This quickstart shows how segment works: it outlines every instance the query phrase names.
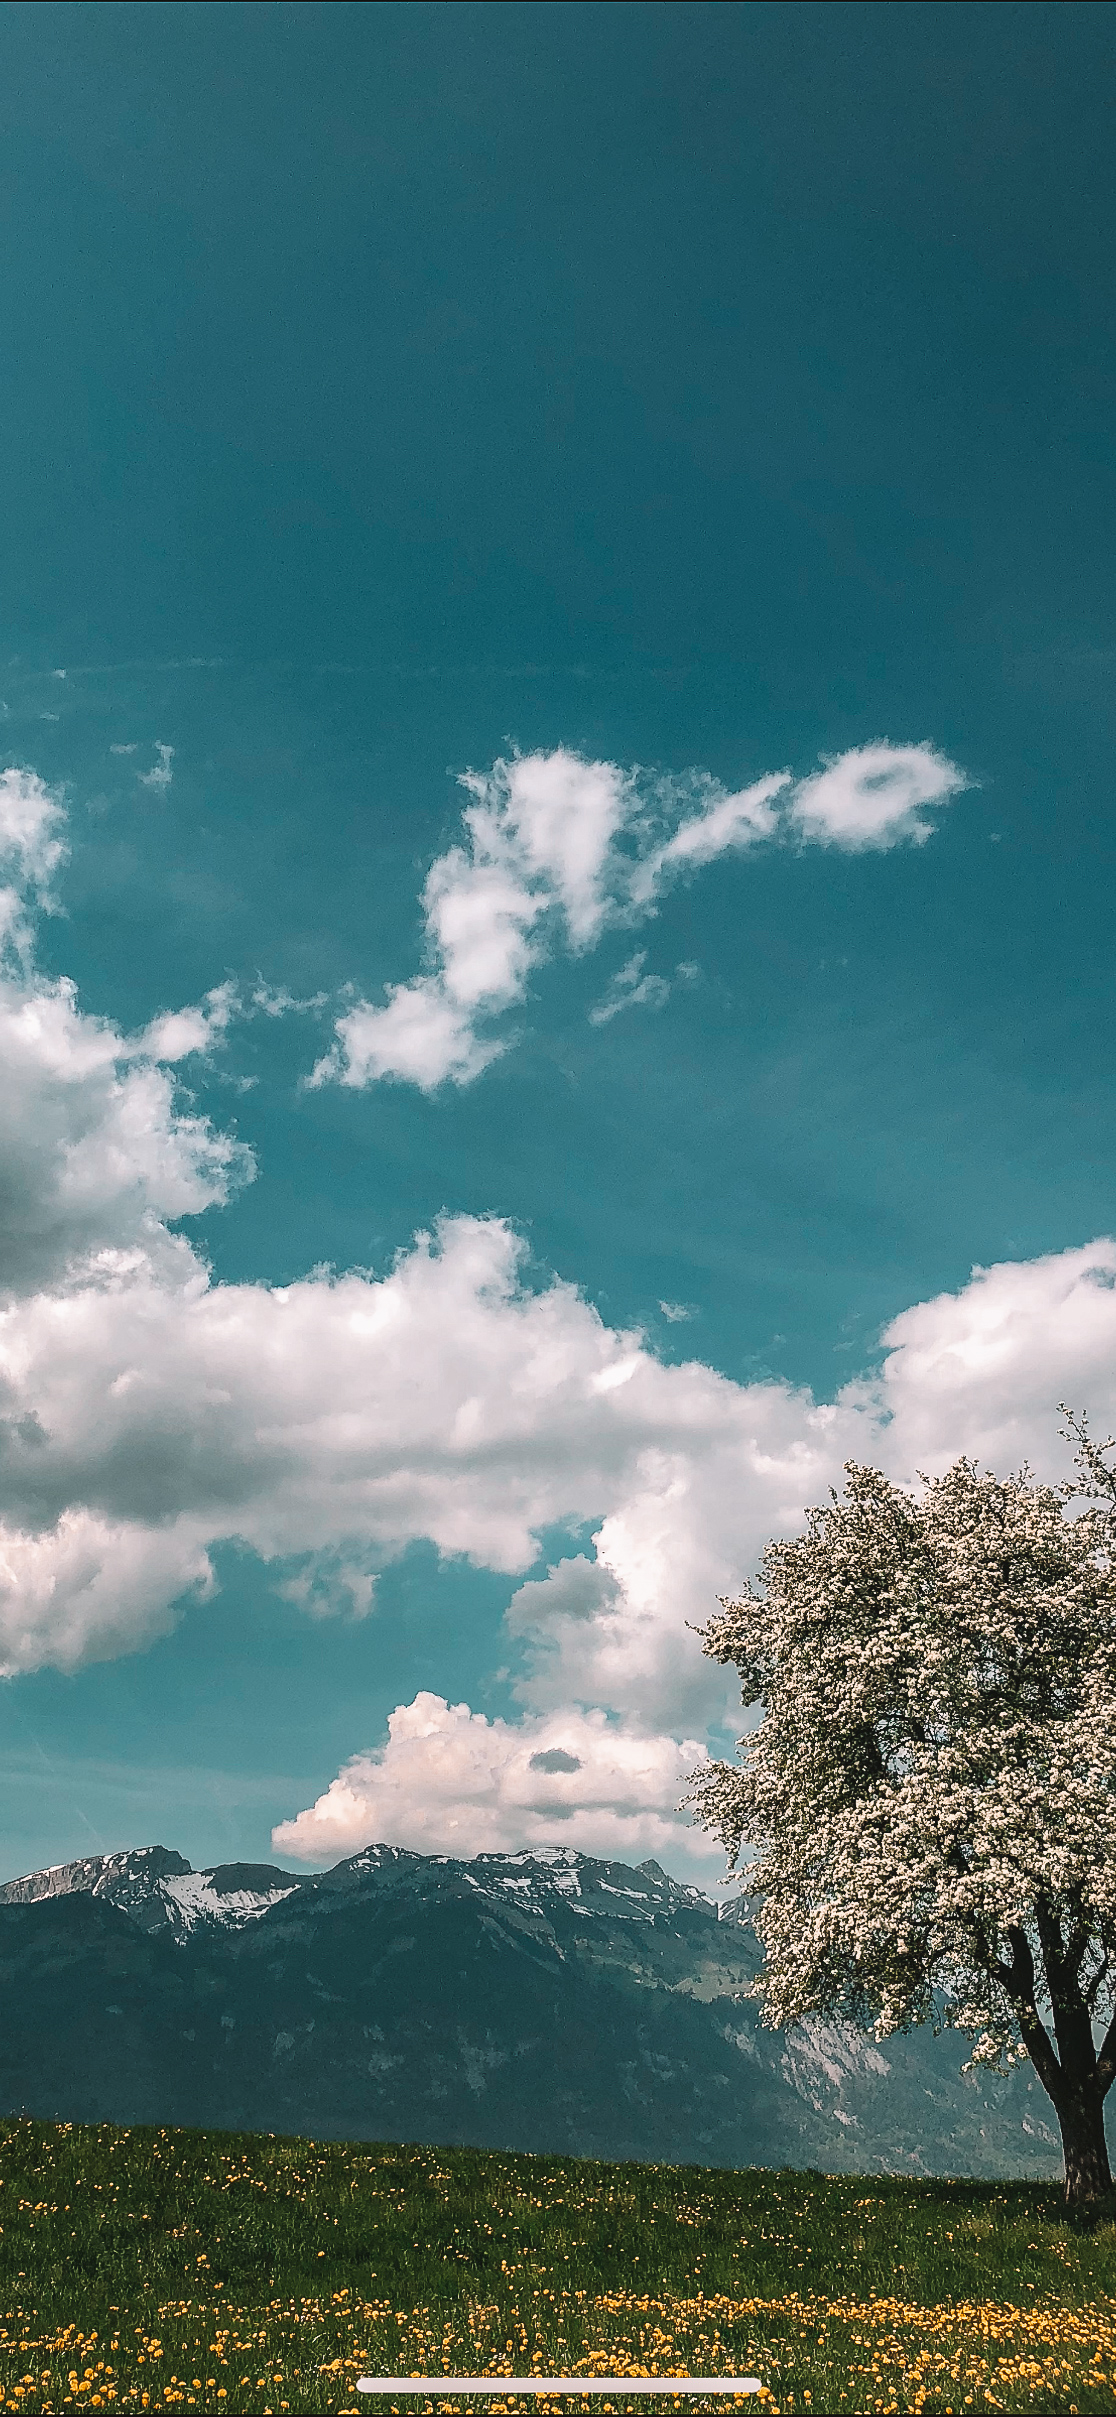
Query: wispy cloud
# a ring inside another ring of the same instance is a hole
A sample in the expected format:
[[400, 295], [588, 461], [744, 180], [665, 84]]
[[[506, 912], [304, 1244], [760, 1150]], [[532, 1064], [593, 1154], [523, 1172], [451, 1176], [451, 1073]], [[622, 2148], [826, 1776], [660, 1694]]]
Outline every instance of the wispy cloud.
[[[964, 773], [930, 745], [894, 747], [883, 741], [847, 752], [801, 782], [782, 770], [732, 792], [705, 774], [656, 779], [562, 749], [497, 761], [488, 773], [467, 772], [461, 838], [432, 863], [421, 895], [426, 964], [411, 980], [387, 986], [381, 1003], [361, 999], [337, 1018], [334, 1044], [313, 1070], [312, 1085], [336, 1080], [356, 1089], [390, 1077], [432, 1092], [443, 1083], [468, 1084], [510, 1045], [507, 1012], [523, 1001], [531, 971], [558, 948], [578, 956], [596, 947], [606, 929], [632, 927], [651, 916], [670, 887], [727, 855], [788, 839], [856, 850], [923, 843], [933, 828], [925, 813], [967, 786]], [[642, 955], [621, 968], [589, 1019], [603, 1025], [629, 1005], [661, 1006], [670, 992], [665, 976], [642, 973]]]
[[273, 1020], [286, 1015], [317, 1012], [327, 1004], [329, 994], [321, 991], [307, 997], [299, 997], [284, 986], [269, 985], [261, 975], [251, 993], [251, 1005]]
[[613, 976], [606, 995], [589, 1010], [589, 1022], [600, 1027], [626, 1008], [641, 1006], [660, 1008], [666, 1004], [671, 992], [671, 982], [665, 977], [653, 974], [643, 976], [642, 969], [646, 961], [646, 951], [641, 951], [634, 956]]
[[156, 748], [157, 762], [151, 769], [138, 775], [141, 785], [158, 792], [165, 792], [170, 786], [173, 778], [172, 765], [175, 752], [173, 745], [158, 743]]
[[683, 872], [709, 864], [722, 855], [774, 838], [779, 827], [774, 802], [791, 784], [789, 772], [768, 775], [743, 791], [725, 794], [710, 782], [705, 810], [685, 818], [673, 835], [634, 867], [630, 894], [639, 905], [648, 904]]

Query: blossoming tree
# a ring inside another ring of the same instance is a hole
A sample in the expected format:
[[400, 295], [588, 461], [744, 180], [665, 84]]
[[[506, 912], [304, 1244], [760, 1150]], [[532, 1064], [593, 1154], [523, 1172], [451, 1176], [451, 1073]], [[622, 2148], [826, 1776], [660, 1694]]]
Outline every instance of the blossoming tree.
[[[762, 1709], [759, 1726], [741, 1741], [742, 1764], [715, 1764], [694, 1776], [691, 1801], [737, 1863], [743, 1847], [756, 1850], [747, 1874], [765, 1965], [759, 1984], [766, 2022], [778, 2027], [817, 2011], [846, 2016], [885, 2035], [929, 2018], [970, 2033], [980, 2062], [1029, 2057], [1058, 2114], [1070, 2203], [1087, 2203], [1111, 2187], [1102, 2109], [1116, 2066], [1116, 1473], [1076, 1421], [1082, 1484], [1053, 1489], [1023, 1475], [1000, 1482], [963, 1459], [914, 1498], [874, 1470], [849, 1464], [846, 1495], [810, 1512], [804, 1535], [766, 1547], [760, 1586], [727, 1602], [702, 1636], [707, 1653], [740, 1669], [745, 1704]], [[1070, 1495], [1088, 1492], [1092, 1505], [1072, 1517]]]

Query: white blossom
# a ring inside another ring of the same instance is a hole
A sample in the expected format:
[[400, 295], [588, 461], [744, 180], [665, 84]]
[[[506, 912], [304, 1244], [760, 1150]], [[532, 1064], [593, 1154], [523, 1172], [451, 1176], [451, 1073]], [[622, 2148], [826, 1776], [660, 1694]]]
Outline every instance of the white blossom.
[[998, 2064], [1028, 2054], [1061, 2119], [1071, 2195], [1087, 2197], [1108, 2186], [1101, 2107], [1116, 2068], [1116, 1478], [1081, 1422], [1073, 1423], [1091, 1506], [1022, 1475], [1002, 1481], [962, 1459], [914, 1497], [874, 1470], [849, 1464], [845, 1497], [808, 1513], [805, 1535], [766, 1547], [760, 1585], [725, 1603], [704, 1634], [705, 1650], [740, 1669], [745, 1703], [763, 1713], [736, 1766], [720, 1763], [695, 1774], [691, 1800], [746, 1873], [766, 1965], [758, 1986], [766, 2021], [780, 2027], [819, 2011], [844, 2013], [883, 2035], [929, 2018], [973, 2035], [972, 2060]]

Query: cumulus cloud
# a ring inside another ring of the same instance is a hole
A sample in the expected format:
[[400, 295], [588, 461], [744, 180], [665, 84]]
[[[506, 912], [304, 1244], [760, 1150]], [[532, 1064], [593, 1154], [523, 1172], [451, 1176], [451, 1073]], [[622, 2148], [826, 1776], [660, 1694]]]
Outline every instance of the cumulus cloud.
[[[368, 1610], [377, 1560], [419, 1538], [524, 1580], [510, 1609], [523, 1702], [536, 1714], [568, 1702], [610, 1706], [655, 1728], [669, 1709], [700, 1725], [717, 1684], [683, 1629], [748, 1568], [768, 1532], [792, 1524], [852, 1450], [884, 1457], [899, 1475], [968, 1447], [998, 1461], [1050, 1454], [1052, 1403], [1067, 1396], [1112, 1417], [1116, 1332], [1113, 1245], [976, 1274], [962, 1292], [907, 1310], [888, 1332], [882, 1374], [824, 1404], [779, 1383], [736, 1385], [697, 1360], [665, 1368], [641, 1336], [609, 1328], [573, 1286], [528, 1281], [523, 1243], [499, 1220], [451, 1218], [381, 1275], [316, 1276], [290, 1286], [218, 1285], [174, 1225], [222, 1200], [251, 1167], [241, 1147], [179, 1104], [164, 1056], [209, 1044], [233, 1006], [227, 985], [133, 1041], [80, 1008], [73, 988], [12, 961], [0, 980], [0, 1265], [0, 1443], [5, 1461], [7, 1662], [12, 1668], [109, 1649], [100, 1604], [116, 1597], [111, 1649], [150, 1633], [184, 1589], [206, 1583], [212, 1545], [236, 1537], [278, 1564], [277, 1578], [309, 1609]], [[574, 773], [567, 762], [560, 783], [475, 795], [476, 815], [514, 820], [567, 899], [571, 930], [591, 935], [605, 911], [602, 866], [627, 812], [620, 787], [596, 790], [589, 840], [577, 851], [560, 823]], [[61, 802], [32, 774], [7, 779], [0, 839], [26, 890], [54, 875], [64, 846]], [[540, 1537], [564, 1523], [595, 1536], [593, 1559], [574, 1551], [542, 1580], [531, 1576]], [[469, 958], [470, 936], [445, 931]]]
[[[72, 1509], [97, 1519], [106, 1568], [120, 1537], [135, 1530], [171, 1533], [188, 1560], [222, 1539], [239, 1539], [275, 1563], [324, 1554], [364, 1573], [417, 1538], [512, 1576], [530, 1571], [542, 1533], [565, 1524], [596, 1526], [595, 1612], [571, 1611], [568, 1587], [545, 1580], [515, 1616], [523, 1643], [523, 1699], [538, 1706], [577, 1698], [656, 1716], [690, 1703], [699, 1723], [718, 1682], [684, 1632], [757, 1547], [775, 1512], [789, 1518], [833, 1466], [832, 1415], [777, 1385], [745, 1392], [700, 1364], [664, 1369], [638, 1337], [609, 1328], [572, 1286], [525, 1284], [524, 1246], [501, 1222], [459, 1217], [416, 1243], [384, 1277], [322, 1275], [282, 1288], [214, 1284], [181, 1237], [89, 1265], [83, 1281], [26, 1293], [0, 1315], [0, 1374], [8, 1532], [48, 1540]], [[74, 1657], [76, 1629], [49, 1591], [31, 1609], [0, 1605], [0, 1654], [9, 1667]], [[147, 1607], [131, 1597], [140, 1638], [166, 1610], [161, 1567]]]
[[709, 1839], [679, 1818], [675, 1809], [689, 1773], [706, 1754], [700, 1741], [653, 1734], [602, 1713], [568, 1710], [511, 1723], [482, 1715], [426, 1691], [390, 1715], [386, 1747], [351, 1759], [314, 1805], [273, 1831], [273, 1846], [283, 1856], [314, 1863], [330, 1863], [380, 1839], [421, 1852], [469, 1857], [480, 1852], [564, 1846], [633, 1863], [649, 1855], [689, 1856], [702, 1868], [710, 1863]]
[[[389, 1077], [432, 1091], [445, 1081], [466, 1085], [509, 1046], [506, 1013], [524, 1000], [531, 970], [558, 946], [577, 954], [596, 947], [606, 928], [628, 926], [651, 914], [671, 884], [724, 856], [791, 834], [833, 845], [881, 848], [930, 836], [922, 809], [945, 801], [966, 785], [964, 775], [930, 746], [894, 748], [882, 743], [837, 757], [822, 773], [796, 785], [787, 771], [767, 775], [741, 791], [729, 792], [705, 774], [658, 781], [563, 749], [498, 761], [487, 774], [466, 773], [462, 839], [434, 860], [422, 894], [426, 965], [411, 981], [388, 986], [382, 1004], [361, 1000], [338, 1017], [333, 1046], [314, 1068], [311, 1083], [337, 1080], [357, 1089]], [[662, 1005], [669, 989], [661, 976], [632, 977], [625, 967], [589, 1019], [603, 1024], [628, 1004]]]
[[356, 1560], [347, 1558], [343, 1552], [331, 1552], [327, 1549], [307, 1556], [303, 1566], [278, 1584], [276, 1592], [312, 1618], [346, 1617], [359, 1620], [367, 1617], [373, 1608], [376, 1578]]
[[[780, 1383], [738, 1385], [697, 1361], [665, 1368], [639, 1336], [609, 1328], [572, 1286], [526, 1284], [522, 1243], [501, 1222], [460, 1218], [416, 1243], [386, 1276], [319, 1276], [283, 1288], [215, 1284], [181, 1237], [94, 1256], [82, 1274], [12, 1299], [0, 1318], [0, 1381], [9, 1575], [0, 1602], [0, 1653], [7, 1668], [71, 1662], [151, 1635], [183, 1588], [206, 1583], [212, 1544], [235, 1538], [259, 1551], [307, 1609], [362, 1611], [361, 1581], [416, 1538], [523, 1580], [509, 1607], [519, 1698], [533, 1715], [572, 1704], [612, 1707], [654, 1729], [719, 1717], [728, 1698], [684, 1627], [748, 1571], [768, 1533], [790, 1530], [850, 1456], [878, 1459], [903, 1478], [970, 1448], [1004, 1466], [1026, 1453], [1051, 1466], [1057, 1399], [1088, 1402], [1102, 1421], [1116, 1413], [1116, 1245], [1106, 1242], [1053, 1259], [978, 1273], [960, 1293], [910, 1309], [892, 1326], [879, 1380], [849, 1386], [829, 1405]], [[593, 1553], [575, 1551], [533, 1579], [539, 1537], [564, 1525], [593, 1530]], [[114, 1569], [122, 1573], [109, 1644], [99, 1605], [114, 1597]], [[78, 1573], [72, 1520], [84, 1520]]]
[[[625, 1500], [603, 1518], [594, 1554], [574, 1553], [514, 1591], [506, 1620], [511, 1639], [527, 1649], [517, 1690], [526, 1710], [518, 1723], [492, 1722], [426, 1695], [393, 1714], [386, 1749], [356, 1756], [313, 1806], [275, 1832], [276, 1849], [316, 1862], [379, 1838], [428, 1850], [458, 1852], [560, 1840], [629, 1859], [651, 1850], [672, 1864], [708, 1850], [677, 1818], [677, 1773], [699, 1759], [693, 1745], [676, 1737], [679, 1720], [707, 1718], [719, 1709], [688, 1666], [681, 1620], [704, 1617], [715, 1592], [740, 1581], [768, 1533], [794, 1530], [806, 1501], [821, 1496], [846, 1456], [872, 1457], [905, 1483], [943, 1467], [962, 1450], [1003, 1471], [1027, 1460], [1049, 1476], [1066, 1471], [1070, 1453], [1056, 1431], [1058, 1398], [1093, 1406], [1099, 1427], [1116, 1425], [1116, 1243], [1108, 1239], [1033, 1262], [975, 1270], [967, 1286], [907, 1310], [886, 1330], [887, 1354], [878, 1381], [851, 1385], [826, 1409], [784, 1388], [727, 1386], [721, 1423], [712, 1415], [696, 1369], [670, 1450], [645, 1451]], [[625, 1389], [620, 1359], [607, 1364], [605, 1398]], [[629, 1747], [647, 1778], [641, 1793], [631, 1785]], [[554, 1788], [532, 1797], [532, 1775], [544, 1769]], [[624, 1718], [608, 1720], [593, 1704], [628, 1707]], [[715, 1578], [717, 1559], [735, 1561], [733, 1579]]]
[[1058, 1440], [1055, 1404], [1093, 1411], [1098, 1432], [1116, 1433], [1116, 1241], [1106, 1238], [1034, 1260], [975, 1268], [965, 1288], [910, 1307], [886, 1327], [882, 1398], [894, 1423], [895, 1443], [885, 1434], [882, 1443], [895, 1472], [939, 1471], [962, 1451], [1003, 1473], [1028, 1460], [1045, 1474], [1069, 1468], [1069, 1448]]
[[252, 1172], [250, 1154], [225, 1133], [177, 1106], [172, 1079], [106, 1021], [81, 1012], [72, 983], [7, 972], [0, 981], [0, 1298], [81, 1281], [90, 1268], [118, 1268], [129, 1252], [175, 1254], [165, 1223], [223, 1202], [233, 1186]]
[[176, 1063], [191, 1055], [208, 1053], [225, 1032], [238, 1003], [235, 985], [228, 981], [208, 991], [202, 1003], [166, 1013], [155, 1019], [129, 1048], [134, 1054], [146, 1056], [159, 1063]]
[[[407, 1081], [428, 1092], [447, 1080], [462, 1084], [475, 1078], [507, 1045], [504, 1039], [479, 1034], [472, 1019], [476, 1011], [453, 998], [445, 978], [430, 976], [388, 989], [388, 1005], [378, 1008], [363, 1001], [337, 1019], [335, 1047], [316, 1064], [309, 1079], [311, 1088], [335, 1078], [358, 1089], [386, 1076]], [[517, 992], [513, 988], [486, 1003], [493, 1007], [507, 1005]]]
[[541, 900], [558, 902], [573, 946], [589, 946], [598, 936], [609, 909], [609, 870], [615, 838], [631, 813], [635, 794], [633, 777], [610, 764], [586, 761], [571, 751], [560, 750], [497, 763], [489, 774], [466, 773], [463, 784], [475, 801], [464, 817], [475, 849], [497, 863], [509, 841], [531, 881], [539, 883]]
[[[65, 1509], [48, 1529], [37, 1530], [6, 1518], [0, 1525], [0, 1671], [5, 1676], [47, 1665], [64, 1670], [134, 1652], [174, 1627], [184, 1598], [200, 1599], [213, 1591], [213, 1572], [193, 1522], [173, 1519], [166, 1528], [142, 1521], [109, 1518], [80, 1505]], [[6, 1466], [14, 1446], [36, 1443], [33, 1432], [9, 1419], [0, 1422], [0, 1446]]]

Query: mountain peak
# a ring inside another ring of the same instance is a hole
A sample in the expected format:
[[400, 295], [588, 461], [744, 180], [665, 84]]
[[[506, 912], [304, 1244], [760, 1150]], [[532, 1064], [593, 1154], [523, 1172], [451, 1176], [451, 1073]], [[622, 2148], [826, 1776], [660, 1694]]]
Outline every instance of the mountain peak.
[[143, 1891], [168, 1878], [191, 1875], [192, 1865], [181, 1855], [158, 1844], [80, 1859], [27, 1874], [0, 1886], [0, 1904], [34, 1903], [51, 1897], [80, 1893], [118, 1897], [119, 1890], [134, 1887]]

